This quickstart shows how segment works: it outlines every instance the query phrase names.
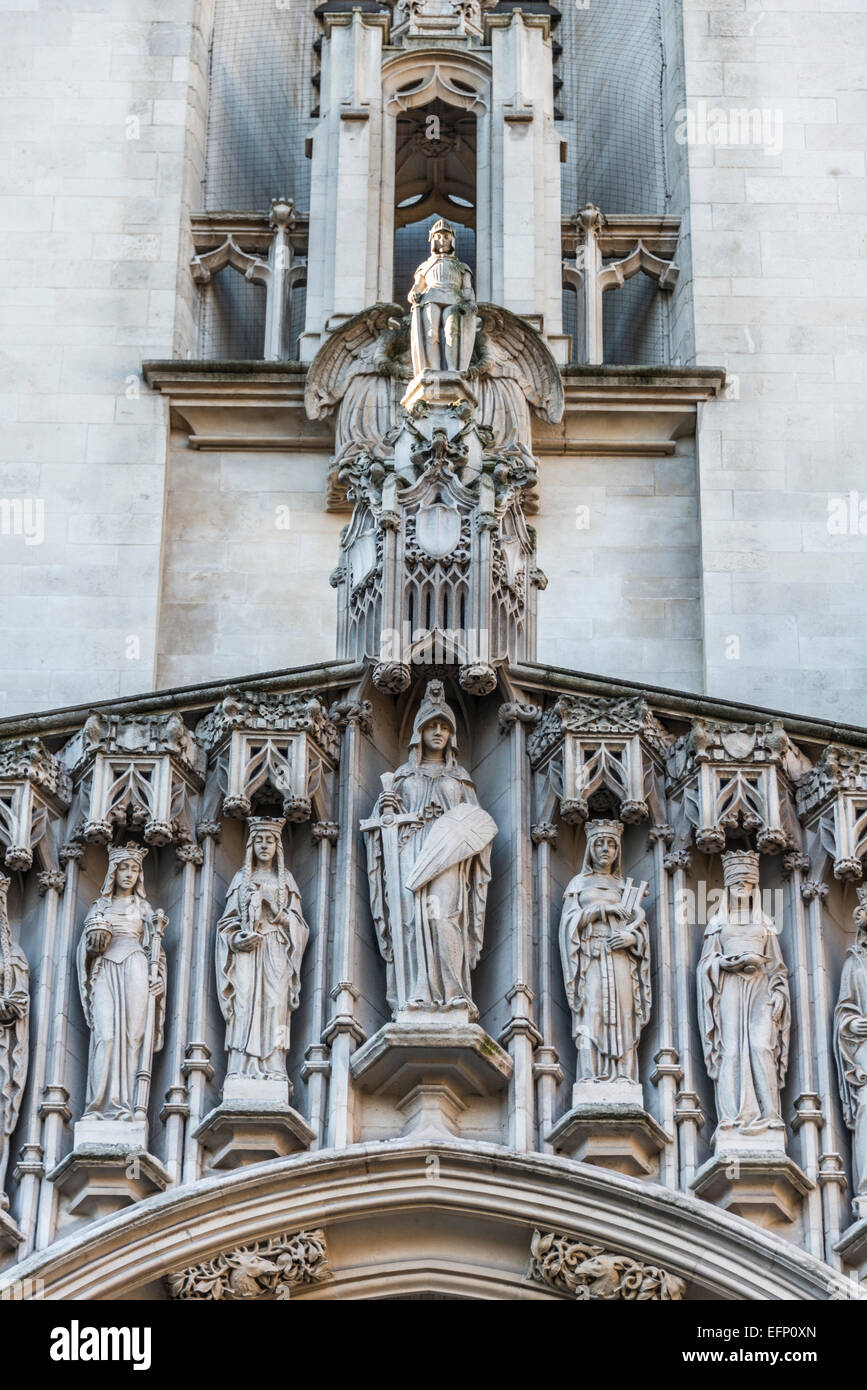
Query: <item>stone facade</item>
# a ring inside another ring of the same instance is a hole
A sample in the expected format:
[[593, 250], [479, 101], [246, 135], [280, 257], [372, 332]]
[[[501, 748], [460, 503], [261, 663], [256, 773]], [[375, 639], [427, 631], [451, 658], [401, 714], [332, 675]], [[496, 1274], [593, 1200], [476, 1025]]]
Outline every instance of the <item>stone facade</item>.
[[[9, 714], [0, 731], [0, 1288], [43, 1280], [47, 1297], [211, 1300], [426, 1297], [651, 1301], [857, 1298], [867, 1276], [865, 901], [867, 740], [838, 666], [810, 649], [813, 621], [842, 570], [810, 585], [802, 566], [820, 496], [789, 485], [829, 410], [844, 433], [847, 407], [816, 375], [825, 350], [806, 336], [794, 357], [774, 336], [794, 301], [769, 268], [777, 193], [802, 184], [793, 155], [702, 141], [697, 92], [739, 96], [795, 17], [726, 9], [660, 15], [659, 119], [666, 206], [562, 208], [561, 167], [568, 163], [554, 6], [470, 0], [326, 6], [306, 19], [320, 66], [294, 117], [310, 166], [292, 188], [262, 188], [262, 208], [200, 206], [226, 126], [220, 73], [237, 74], [230, 11], [218, 0], [175, 15], [11, 19], [21, 92], [59, 75], [55, 116], [66, 132], [99, 116], [91, 154], [77, 137], [27, 214], [66, 246], [32, 262], [59, 378], [44, 396], [45, 344], [19, 336], [9, 352], [26, 376], [9, 425], [24, 471], [2, 546], [11, 573]], [[666, 322], [665, 361], [621, 364], [619, 353]], [[81, 285], [117, 237], [81, 314], [45, 263]], [[199, 355], [214, 328], [255, 355], [214, 361]], [[792, 114], [808, 148], [825, 107], [807, 94]], [[741, 311], [770, 342], [731, 345]], [[23, 502], [45, 487], [44, 538]], [[604, 156], [594, 197], [613, 187], [616, 159]], [[842, 200], [856, 162], [826, 176]], [[785, 555], [798, 556], [796, 591], [783, 587]], [[575, 343], [564, 329], [565, 295], [575, 295]], [[128, 392], [112, 375], [131, 351]], [[789, 382], [810, 410], [786, 407]]]
[[[300, 640], [312, 661], [333, 650], [334, 618], [327, 578], [339, 521], [325, 513], [322, 486], [330, 441], [297, 421], [263, 457], [261, 441], [191, 454], [183, 425], [167, 436], [165, 402], [141, 382], [141, 360], [196, 357], [236, 306], [248, 355], [261, 352], [250, 316], [259, 290], [235, 276], [242, 299], [225, 296], [226, 273], [200, 292], [189, 273], [191, 217], [206, 195], [252, 209], [283, 193], [309, 211], [311, 163], [301, 149], [316, 127], [310, 51], [317, 26], [265, 5], [248, 11], [274, 53], [294, 43], [298, 74], [284, 93], [286, 151], [276, 163], [263, 157], [265, 77], [239, 39], [238, 16], [211, 0], [127, 9], [119, 1], [108, 11], [11, 12], [3, 20], [9, 66], [5, 263], [6, 272], [3, 499], [4, 661], [2, 708], [12, 713], [285, 666]], [[862, 658], [850, 649], [845, 673], [826, 674], [861, 602], [859, 479], [852, 463], [859, 368], [857, 265], [864, 172], [857, 97], [844, 75], [857, 58], [862, 17], [849, 8], [760, 11], [750, 6], [662, 5], [656, 38], [629, 0], [618, 0], [607, 20], [612, 43], [620, 28], [632, 36], [616, 58], [649, 81], [655, 43], [664, 59], [661, 98], [635, 87], [635, 121], [660, 121], [659, 183], [650, 167], [627, 183], [615, 139], [601, 143], [590, 187], [607, 218], [636, 212], [680, 218], [679, 279], [670, 297], [668, 362], [727, 367], [726, 395], [703, 404], [696, 448], [693, 420], [652, 441], [633, 415], [628, 445], [603, 411], [539, 453], [546, 484], [537, 523], [541, 560], [553, 582], [539, 604], [540, 656], [552, 663], [858, 722]], [[594, 120], [576, 111], [577, 95], [555, 91], [553, 139], [625, 119], [582, 79]], [[573, 45], [584, 43], [589, 73], [605, 69], [605, 27], [580, 10], [562, 32], [569, 45], [554, 72], [575, 73]], [[559, 310], [550, 285], [548, 303], [481, 279], [479, 292], [523, 313], [546, 315], [553, 337]], [[373, 268], [350, 308], [392, 297], [386, 270]], [[273, 621], [287, 582], [301, 600], [286, 624]], [[258, 195], [220, 163], [220, 150], [262, 184]], [[826, 47], [821, 71], [803, 59], [817, 33]], [[504, 264], [499, 251], [478, 248], [479, 274]], [[252, 82], [248, 116], [226, 97]], [[502, 127], [515, 142], [524, 126], [508, 110]], [[212, 40], [212, 111], [206, 109], [208, 47]], [[381, 24], [364, 31], [395, 55]], [[545, 223], [539, 202], [539, 244], [557, 242]], [[493, 26], [490, 41], [507, 46], [506, 29]], [[835, 506], [846, 511], [836, 531], [828, 516]], [[565, 156], [589, 167], [583, 146]], [[310, 313], [319, 313], [311, 266]]]

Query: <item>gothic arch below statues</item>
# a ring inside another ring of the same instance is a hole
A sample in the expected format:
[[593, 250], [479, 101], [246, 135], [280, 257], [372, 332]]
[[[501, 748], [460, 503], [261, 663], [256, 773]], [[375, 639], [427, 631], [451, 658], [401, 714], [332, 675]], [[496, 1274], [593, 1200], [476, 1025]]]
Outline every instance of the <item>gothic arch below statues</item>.
[[[695, 1200], [602, 1169], [537, 1155], [531, 1160], [488, 1144], [392, 1142], [361, 1145], [343, 1154], [327, 1151], [268, 1162], [202, 1181], [179, 1192], [160, 1195], [94, 1225], [82, 1237], [75, 1231], [17, 1267], [17, 1278], [43, 1280], [46, 1300], [163, 1300], [172, 1296], [168, 1277], [201, 1265], [212, 1271], [229, 1252], [249, 1254], [306, 1233], [319, 1240], [322, 1272], [292, 1288], [291, 1297], [320, 1301], [426, 1297], [495, 1301], [611, 1297], [599, 1282], [584, 1293], [540, 1280], [531, 1251], [535, 1232], [551, 1233], [605, 1253], [645, 1275], [662, 1276], [687, 1300], [822, 1300], [848, 1296], [845, 1279], [790, 1243]], [[264, 1293], [225, 1291], [217, 1297], [274, 1297]]]

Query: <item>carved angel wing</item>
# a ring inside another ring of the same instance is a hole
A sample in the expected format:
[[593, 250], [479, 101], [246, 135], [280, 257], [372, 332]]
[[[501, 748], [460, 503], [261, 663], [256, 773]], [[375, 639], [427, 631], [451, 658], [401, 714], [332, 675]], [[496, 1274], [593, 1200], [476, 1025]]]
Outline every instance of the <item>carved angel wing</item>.
[[494, 367], [497, 360], [512, 362], [520, 374], [522, 387], [528, 401], [537, 415], [550, 423], [556, 423], [563, 417], [564, 397], [561, 373], [543, 338], [519, 316], [502, 307], [487, 303], [480, 303], [477, 308], [482, 330], [488, 340]]
[[378, 337], [387, 329], [389, 318], [403, 319], [404, 311], [398, 304], [387, 303], [375, 305], [355, 315], [337, 328], [322, 345], [308, 370], [305, 388], [305, 410], [309, 419], [318, 419], [327, 416], [339, 403], [351, 378], [358, 369], [360, 357], [368, 350], [370, 355]]

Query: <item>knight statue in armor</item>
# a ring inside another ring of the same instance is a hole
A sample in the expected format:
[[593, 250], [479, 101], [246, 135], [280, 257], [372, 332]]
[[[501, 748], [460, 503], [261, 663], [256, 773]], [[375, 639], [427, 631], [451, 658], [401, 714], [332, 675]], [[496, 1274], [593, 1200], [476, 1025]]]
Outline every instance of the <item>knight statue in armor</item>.
[[469, 367], [476, 336], [477, 313], [470, 268], [455, 255], [456, 236], [454, 228], [441, 218], [430, 230], [429, 239], [432, 255], [418, 267], [408, 298], [411, 306], [411, 352], [414, 375], [419, 377], [427, 370], [466, 373]]

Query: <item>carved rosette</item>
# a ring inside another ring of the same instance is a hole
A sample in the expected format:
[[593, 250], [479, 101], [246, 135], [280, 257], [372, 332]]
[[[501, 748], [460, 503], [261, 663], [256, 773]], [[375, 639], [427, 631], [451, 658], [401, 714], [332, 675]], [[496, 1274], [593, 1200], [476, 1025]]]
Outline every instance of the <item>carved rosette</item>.
[[195, 836], [194, 806], [204, 780], [205, 764], [203, 752], [178, 712], [126, 717], [93, 711], [83, 728], [64, 748], [61, 755], [71, 771], [75, 792], [70, 824], [74, 838], [106, 845], [127, 828], [139, 830], [146, 843], [153, 846], [193, 843]]
[[195, 733], [216, 770], [216, 796], [211, 795], [206, 813], [216, 819], [219, 811], [230, 818], [245, 819], [252, 814], [256, 803], [280, 803], [283, 817], [296, 824], [309, 820], [315, 809], [321, 818], [327, 818], [340, 732], [317, 696], [309, 692], [280, 692], [230, 691], [217, 707], [199, 723]]
[[183, 1301], [250, 1300], [288, 1300], [297, 1288], [327, 1280], [329, 1273], [325, 1233], [321, 1228], [292, 1235], [284, 1234], [230, 1251], [166, 1277], [167, 1286], [172, 1298]]
[[546, 1285], [555, 1291], [582, 1301], [682, 1301], [686, 1291], [685, 1281], [654, 1265], [643, 1264], [627, 1256], [611, 1253], [601, 1246], [590, 1244], [556, 1232], [543, 1232], [536, 1229], [531, 1240], [531, 1257], [527, 1277], [534, 1282]]
[[618, 819], [627, 824], [645, 822], [651, 814], [662, 817], [661, 786], [664, 754], [671, 739], [642, 698], [602, 699], [561, 695], [542, 717], [528, 739], [528, 749], [534, 770], [546, 776], [558, 800], [561, 818], [569, 824], [580, 824], [589, 818], [591, 798], [601, 793], [615, 806]]
[[705, 854], [720, 854], [725, 850], [729, 833], [749, 836], [759, 853], [774, 854], [798, 848], [800, 832], [795, 815], [792, 782], [803, 761], [780, 723], [737, 724], [695, 719], [688, 733], [676, 740], [667, 751], [667, 786], [677, 828], [675, 851], [686, 850], [692, 845]]
[[25, 871], [31, 867], [37, 846], [45, 871], [57, 868], [57, 851], [54, 831], [60, 817], [70, 804], [72, 793], [71, 779], [61, 760], [49, 752], [39, 738], [28, 737], [0, 742], [0, 848], [6, 868], [16, 871]]

